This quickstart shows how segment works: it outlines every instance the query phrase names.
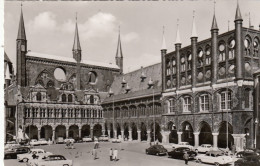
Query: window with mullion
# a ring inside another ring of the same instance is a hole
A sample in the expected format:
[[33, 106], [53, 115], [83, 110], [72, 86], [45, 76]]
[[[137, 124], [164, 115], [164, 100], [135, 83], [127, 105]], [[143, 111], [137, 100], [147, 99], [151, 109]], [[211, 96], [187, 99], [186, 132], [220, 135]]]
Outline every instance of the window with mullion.
[[209, 96], [205, 94], [206, 95], [201, 95], [200, 98], [200, 111], [202, 112], [209, 111]]
[[191, 98], [189, 97], [185, 97], [184, 100], [183, 107], [183, 111], [186, 112], [191, 112]]
[[169, 108], [170, 112], [171, 113], [175, 112], [175, 103], [174, 99], [170, 99], [169, 101], [170, 105], [169, 104], [170, 110]]
[[226, 92], [222, 92], [221, 95], [221, 110], [227, 110], [231, 109], [232, 104], [231, 97], [231, 92], [227, 92], [226, 90]]

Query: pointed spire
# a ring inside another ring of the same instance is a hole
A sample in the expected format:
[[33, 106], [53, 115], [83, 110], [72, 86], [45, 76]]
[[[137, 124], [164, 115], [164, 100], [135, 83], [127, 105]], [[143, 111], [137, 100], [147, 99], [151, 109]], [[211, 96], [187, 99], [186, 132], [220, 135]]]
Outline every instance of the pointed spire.
[[176, 39], [175, 44], [181, 44], [180, 36], [179, 27], [179, 19], [177, 19], [177, 26]]
[[76, 20], [75, 33], [74, 40], [73, 49], [71, 50], [75, 51], [77, 51], [75, 50], [81, 51], [81, 49], [79, 37], [78, 33], [77, 18], [77, 12], [76, 15]]
[[11, 79], [10, 74], [9, 66], [7, 62], [6, 68], [5, 79], [11, 80], [9, 79]]
[[214, 12], [212, 25], [211, 30], [218, 30], [217, 21], [216, 22], [215, 11], [215, 7], [216, 1], [214, 0]]
[[163, 30], [162, 43], [161, 50], [167, 50], [165, 38], [164, 33], [164, 29], [165, 29], [163, 25]]
[[230, 25], [229, 27], [230, 21], [229, 19], [228, 22], [228, 32], [230, 29]]
[[239, 4], [238, 0], [237, 1], [237, 7], [236, 12], [235, 21], [238, 20], [242, 20], [241, 12], [240, 11]]
[[116, 54], [116, 57], [123, 57], [122, 49], [121, 42], [120, 31], [120, 27], [119, 25], [119, 29], [118, 42]]
[[18, 33], [17, 39], [21, 39], [26, 40], [26, 36], [24, 24], [23, 14], [22, 7], [22, 2], [21, 4], [21, 10], [20, 19]]
[[197, 32], [195, 22], [195, 10], [193, 10], [193, 19], [192, 32], [191, 38], [194, 37], [198, 37], [197, 34]]

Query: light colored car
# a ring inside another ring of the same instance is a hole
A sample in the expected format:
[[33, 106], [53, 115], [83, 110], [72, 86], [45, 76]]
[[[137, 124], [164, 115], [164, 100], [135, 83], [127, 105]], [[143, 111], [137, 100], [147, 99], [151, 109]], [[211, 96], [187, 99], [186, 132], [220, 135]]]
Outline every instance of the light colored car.
[[99, 141], [109, 141], [109, 139], [107, 135], [102, 135], [99, 137]]
[[197, 148], [195, 149], [199, 151], [197, 152], [205, 153], [209, 151], [212, 151], [212, 147], [213, 149], [212, 145], [208, 144], [203, 144]]
[[220, 151], [209, 151], [205, 154], [201, 154], [197, 156], [196, 155], [196, 160], [198, 160], [200, 162], [212, 164], [216, 164], [214, 165], [216, 166], [232, 163], [233, 161], [231, 157], [230, 156], [226, 156], [222, 154], [224, 153]]
[[85, 142], [92, 142], [92, 138], [88, 137], [90, 136], [87, 136], [83, 137], [82, 141]]
[[39, 156], [35, 159], [31, 159], [27, 162], [27, 166], [36, 166], [36, 163], [39, 161], [46, 159], [48, 157], [45, 155], [41, 155]]
[[44, 156], [42, 155], [47, 156], [52, 154], [52, 153], [44, 151], [43, 149], [30, 149], [32, 150], [28, 153], [22, 154], [18, 154], [17, 157], [18, 161], [28, 162], [30, 159], [33, 159], [32, 155], [35, 154], [37, 156]]
[[9, 141], [11, 142], [7, 142], [4, 147], [5, 150], [11, 149], [9, 150], [20, 147], [21, 145], [17, 143], [14, 141]]
[[48, 143], [48, 141], [44, 138], [42, 138], [38, 140], [39, 145], [47, 145]]
[[72, 166], [73, 164], [72, 160], [67, 160], [64, 156], [60, 155], [48, 155], [50, 156], [46, 157], [46, 159], [35, 161], [35, 166]]
[[186, 147], [191, 149], [195, 148], [193, 146], [188, 143], [190, 142], [181, 142], [178, 144], [173, 144], [172, 147], [175, 148], [182, 147]]
[[65, 140], [64, 138], [64, 143], [69, 142], [67, 141], [74, 143], [76, 141], [72, 138], [66, 138]]
[[59, 137], [56, 139], [56, 143], [58, 144], [62, 143], [60, 144], [64, 143], [64, 138], [63, 137]]
[[112, 139], [112, 143], [121, 143], [121, 139], [116, 138], [117, 139], [113, 138], [115, 139]]
[[32, 146], [35, 146], [40, 145], [38, 141], [35, 139], [31, 139], [29, 144]]

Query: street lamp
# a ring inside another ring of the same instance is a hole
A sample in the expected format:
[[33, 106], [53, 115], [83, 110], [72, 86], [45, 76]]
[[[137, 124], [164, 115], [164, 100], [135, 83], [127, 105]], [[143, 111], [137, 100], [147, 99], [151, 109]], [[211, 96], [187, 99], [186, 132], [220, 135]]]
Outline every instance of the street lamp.
[[114, 113], [114, 93], [111, 88], [110, 86], [109, 94], [110, 98], [112, 95], [113, 98], [112, 99], [113, 107], [112, 105], [113, 112], [113, 134], [115, 139], [114, 130], [114, 125], [115, 127], [114, 122], [115, 119], [114, 118], [115, 118]]
[[154, 84], [150, 76], [150, 79], [148, 83], [149, 88], [152, 88], [153, 92], [153, 103], [152, 107], [153, 113], [153, 126], [154, 130], [153, 128], [154, 132], [154, 145], [155, 143], [155, 118], [154, 105]]

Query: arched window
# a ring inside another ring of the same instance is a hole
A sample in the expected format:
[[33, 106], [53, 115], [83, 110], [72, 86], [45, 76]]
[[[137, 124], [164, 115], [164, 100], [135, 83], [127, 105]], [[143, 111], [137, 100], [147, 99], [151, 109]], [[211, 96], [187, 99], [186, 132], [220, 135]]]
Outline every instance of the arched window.
[[167, 60], [166, 65], [166, 74], [167, 76], [171, 74], [171, 68], [170, 70], [171, 64], [169, 60]]
[[226, 57], [225, 50], [225, 43], [223, 42], [222, 41], [219, 45], [219, 59], [218, 57], [219, 62], [222, 62], [226, 60], [226, 59], [225, 55]]
[[203, 56], [204, 54], [202, 49], [200, 48], [198, 52], [198, 56], [197, 54], [198, 58], [198, 67], [202, 67], [203, 65]]
[[254, 57], [258, 57], [259, 55], [258, 56], [259, 52], [259, 39], [258, 38], [254, 38], [253, 45], [253, 55]]
[[36, 100], [39, 101], [43, 100], [42, 99], [41, 93], [39, 92], [37, 92], [36, 96]]
[[234, 57], [234, 52], [235, 44], [235, 40], [233, 39], [231, 40], [230, 40], [228, 45], [229, 49], [228, 54], [229, 59], [233, 59]]
[[67, 99], [65, 98], [67, 98], [65, 94], [62, 94], [62, 102], [67, 102]]
[[188, 53], [187, 58], [187, 70], [190, 70], [192, 65], [192, 54], [190, 53]]
[[209, 96], [210, 95], [204, 94], [200, 96], [200, 111], [202, 112], [209, 111]]
[[211, 50], [210, 46], [207, 46], [206, 49], [206, 53], [205, 51], [206, 55], [206, 65], [210, 65], [211, 63]]
[[186, 70], [185, 57], [182, 55], [181, 60], [181, 72], [187, 71]]
[[220, 97], [221, 95], [220, 102], [220, 109], [223, 110], [230, 110], [232, 106], [231, 93], [230, 91], [223, 91], [222, 93], [221, 91]]
[[90, 97], [90, 104], [94, 104], [94, 96], [92, 94]]
[[183, 100], [183, 112], [191, 112], [191, 97], [184, 97]]
[[168, 100], [169, 104], [169, 111], [168, 109], [169, 113], [172, 113], [176, 111], [175, 108], [175, 100], [172, 98]]
[[176, 60], [174, 58], [172, 61], [172, 74], [176, 74]]
[[97, 80], [97, 74], [93, 71], [92, 71], [88, 73], [89, 79], [90, 80], [88, 80], [90, 84], [95, 84]]
[[68, 102], [72, 102], [73, 100], [72, 94], [69, 94], [68, 97]]

